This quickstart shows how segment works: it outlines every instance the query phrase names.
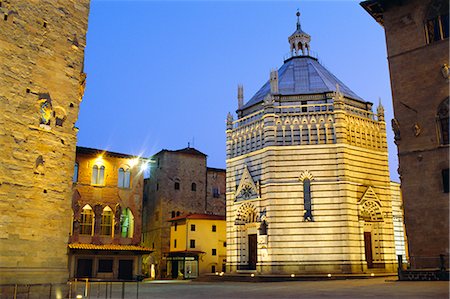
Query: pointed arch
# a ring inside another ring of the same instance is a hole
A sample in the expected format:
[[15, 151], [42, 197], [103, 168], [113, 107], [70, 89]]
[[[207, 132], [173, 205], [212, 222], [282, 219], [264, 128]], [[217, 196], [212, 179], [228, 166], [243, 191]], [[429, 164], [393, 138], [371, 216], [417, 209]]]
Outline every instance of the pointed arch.
[[82, 209], [80, 217], [80, 234], [87, 235], [93, 235], [94, 221], [94, 212], [92, 208], [89, 204], [86, 204]]
[[[121, 226], [121, 237], [126, 238], [132, 238], [134, 233], [134, 216], [130, 208], [126, 208], [122, 210], [122, 213], [120, 218]], [[175, 216], [175, 211], [173, 211], [173, 216]]]
[[382, 212], [381, 207], [382, 207], [381, 202], [371, 186], [369, 186], [361, 198], [359, 202], [359, 215], [362, 220], [369, 222], [380, 222], [384, 221]]
[[104, 236], [111, 236], [112, 234], [113, 220], [113, 213], [112, 209], [108, 206], [105, 206], [103, 209], [101, 216], [101, 222], [100, 226], [101, 230], [100, 229], [100, 234]]
[[250, 203], [243, 203], [238, 209], [236, 214], [235, 223], [236, 224], [240, 224], [253, 223], [258, 221], [257, 216], [257, 211], [254, 205]]

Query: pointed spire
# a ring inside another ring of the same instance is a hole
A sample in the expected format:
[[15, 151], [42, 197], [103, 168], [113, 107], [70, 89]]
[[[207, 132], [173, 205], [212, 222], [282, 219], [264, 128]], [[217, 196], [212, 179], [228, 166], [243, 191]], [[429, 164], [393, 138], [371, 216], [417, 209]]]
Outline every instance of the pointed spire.
[[238, 96], [237, 94], [238, 100], [238, 109], [241, 109], [243, 106], [244, 95], [243, 94], [243, 85], [238, 85]]
[[279, 93], [278, 82], [278, 71], [276, 70], [272, 70], [270, 73], [270, 88], [271, 94], [277, 94]]
[[300, 15], [300, 11], [299, 13], [298, 9], [296, 14], [297, 18], [296, 30], [288, 39], [290, 46], [291, 54], [295, 56], [300, 55], [310, 55], [309, 50], [310, 52], [310, 46], [309, 44], [311, 39], [310, 35], [305, 32], [301, 29], [300, 18], [299, 20]]
[[300, 14], [299, 9], [297, 9], [297, 14], [296, 12], [297, 20], [297, 30], [301, 30], [300, 18], [299, 20]]
[[378, 121], [385, 121], [384, 114], [384, 108], [381, 102], [381, 98], [379, 98], [379, 103], [377, 109], [377, 113]]

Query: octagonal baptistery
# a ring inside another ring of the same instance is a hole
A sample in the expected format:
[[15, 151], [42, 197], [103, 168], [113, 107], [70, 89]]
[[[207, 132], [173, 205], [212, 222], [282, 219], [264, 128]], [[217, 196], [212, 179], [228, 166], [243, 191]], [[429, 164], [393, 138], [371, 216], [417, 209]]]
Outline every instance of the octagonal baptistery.
[[291, 55], [278, 70], [270, 72], [270, 80], [244, 105], [242, 85], [238, 87], [238, 108], [236, 121], [229, 112], [227, 119], [227, 260], [228, 270], [232, 272], [252, 272], [264, 274], [395, 272], [396, 262], [384, 114], [381, 102], [375, 115], [372, 111], [372, 103], [363, 100], [320, 64], [309, 52], [310, 36], [301, 29], [297, 13], [297, 30], [289, 37]]

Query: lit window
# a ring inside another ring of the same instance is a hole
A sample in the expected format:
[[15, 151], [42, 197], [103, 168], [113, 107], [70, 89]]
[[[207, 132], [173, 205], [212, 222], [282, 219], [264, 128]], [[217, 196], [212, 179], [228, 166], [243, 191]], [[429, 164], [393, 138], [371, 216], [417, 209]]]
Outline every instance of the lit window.
[[190, 242], [190, 248], [195, 248], [195, 240], [191, 239]]
[[132, 211], [128, 208], [127, 208], [122, 211], [121, 220], [120, 218], [121, 224], [121, 236], [125, 238], [131, 238], [133, 237], [134, 229], [134, 217]]
[[192, 183], [191, 186], [191, 191], [196, 191], [196, 183]]
[[78, 177], [79, 165], [77, 161], [74, 166], [73, 181], [72, 179], [73, 183], [79, 182], [78, 181]]
[[104, 181], [105, 167], [102, 165], [94, 165], [92, 171], [91, 185], [104, 185]]
[[437, 119], [439, 134], [440, 143], [441, 145], [445, 145], [449, 144], [449, 98], [447, 98], [439, 105], [437, 113]]
[[106, 206], [103, 210], [101, 218], [101, 230], [100, 234], [102, 235], [106, 235], [107, 236], [112, 235], [112, 229], [113, 213], [110, 207]]
[[129, 169], [127, 169], [125, 170], [122, 166], [120, 169], [119, 167], [118, 180], [118, 187], [121, 188], [130, 188], [130, 178], [131, 174]]
[[430, 43], [448, 38], [449, 36], [449, 5], [448, 0], [435, 0], [430, 4], [425, 22], [425, 31], [427, 43]]
[[89, 205], [85, 205], [82, 210], [81, 214], [80, 223], [80, 234], [87, 235], [91, 235], [93, 234], [94, 214], [92, 209]]
[[311, 203], [311, 195], [310, 180], [308, 179], [304, 179], [303, 181], [303, 185], [304, 205], [304, 220], [307, 221], [313, 221]]

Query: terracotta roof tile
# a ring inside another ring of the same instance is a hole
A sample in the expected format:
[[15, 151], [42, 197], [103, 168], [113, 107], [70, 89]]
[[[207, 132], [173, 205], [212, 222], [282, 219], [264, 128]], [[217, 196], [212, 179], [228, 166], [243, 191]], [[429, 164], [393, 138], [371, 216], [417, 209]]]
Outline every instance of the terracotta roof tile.
[[69, 249], [73, 249], [92, 250], [110, 250], [131, 251], [138, 251], [149, 252], [153, 251], [152, 249], [140, 246], [134, 245], [123, 245], [111, 244], [97, 245], [93, 244], [75, 243], [72, 243], [68, 244]]
[[215, 220], [225, 220], [225, 216], [209, 214], [186, 214], [188, 215], [183, 215], [172, 218], [167, 221], [174, 221], [184, 219], [196, 219]]

